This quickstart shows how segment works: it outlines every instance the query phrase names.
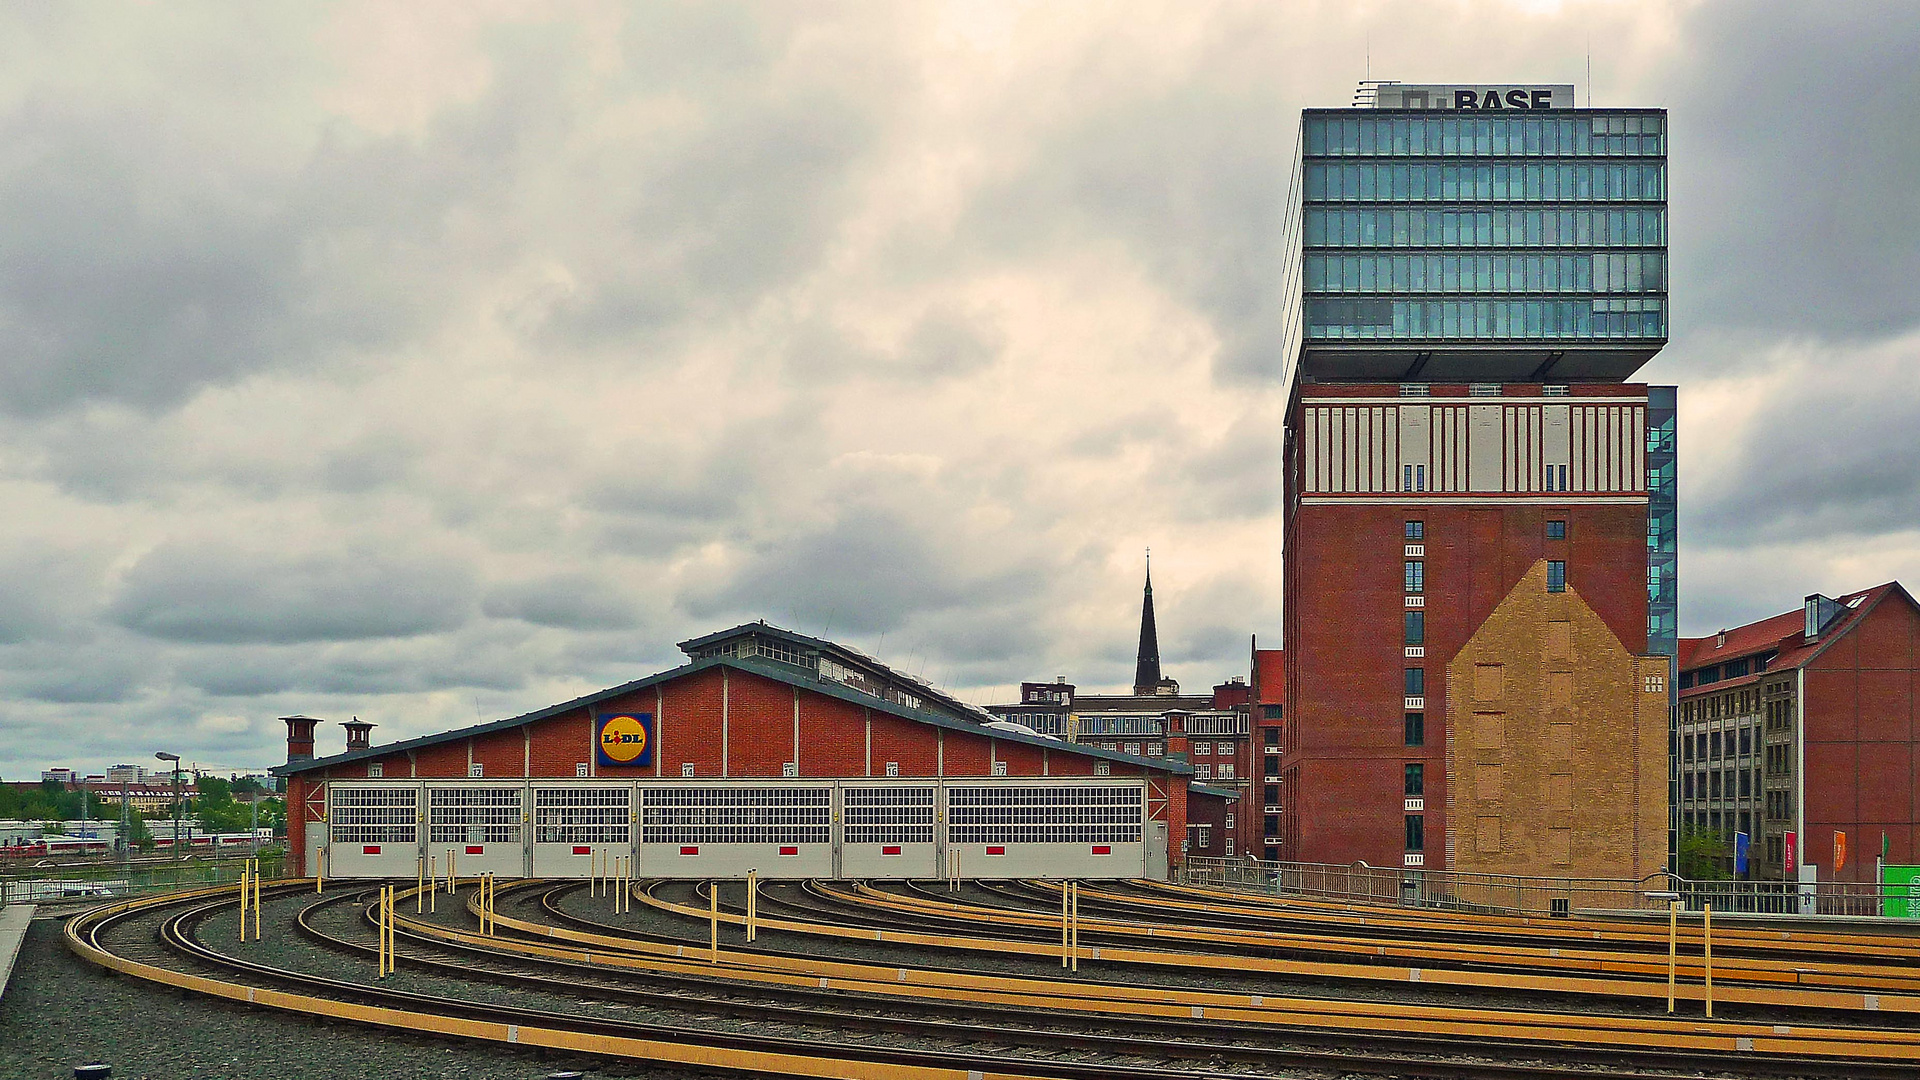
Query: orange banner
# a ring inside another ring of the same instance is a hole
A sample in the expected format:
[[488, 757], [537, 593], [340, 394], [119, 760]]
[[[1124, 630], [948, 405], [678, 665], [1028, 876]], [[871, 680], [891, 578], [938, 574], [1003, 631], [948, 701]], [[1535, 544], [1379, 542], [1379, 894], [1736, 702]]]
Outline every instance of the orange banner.
[[1836, 874], [1845, 867], [1847, 856], [1847, 834], [1843, 831], [1835, 831], [1834, 836], [1834, 869]]

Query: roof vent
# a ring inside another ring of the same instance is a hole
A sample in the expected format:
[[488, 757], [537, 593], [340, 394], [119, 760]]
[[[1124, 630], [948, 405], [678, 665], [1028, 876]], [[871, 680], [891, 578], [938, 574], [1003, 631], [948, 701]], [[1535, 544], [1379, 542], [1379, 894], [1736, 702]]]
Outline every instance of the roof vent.
[[314, 757], [314, 732], [316, 725], [322, 721], [316, 718], [300, 715], [295, 715], [281, 718], [287, 726], [287, 760], [289, 764], [310, 760]]
[[370, 749], [370, 731], [374, 724], [361, 721], [356, 716], [351, 720], [342, 724], [345, 731], [347, 752]]

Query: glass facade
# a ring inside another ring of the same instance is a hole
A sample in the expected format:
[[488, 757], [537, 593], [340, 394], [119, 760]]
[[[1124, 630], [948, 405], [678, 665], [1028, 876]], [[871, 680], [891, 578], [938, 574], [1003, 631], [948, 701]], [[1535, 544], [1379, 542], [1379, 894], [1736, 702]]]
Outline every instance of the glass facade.
[[1677, 391], [1673, 386], [1649, 386], [1646, 419], [1646, 458], [1648, 497], [1648, 652], [1673, 657], [1677, 652], [1677, 508], [1676, 445]]
[[1560, 110], [1507, 116], [1443, 115], [1382, 110], [1308, 110], [1299, 175], [1300, 333], [1308, 342], [1445, 343], [1659, 343], [1667, 337], [1666, 117], [1658, 110], [1611, 112]]
[[1680, 770], [1677, 646], [1678, 589], [1677, 584], [1677, 387], [1649, 385], [1646, 418], [1646, 457], [1648, 500], [1648, 653], [1674, 658], [1669, 665], [1669, 866], [1677, 865], [1682, 793]]

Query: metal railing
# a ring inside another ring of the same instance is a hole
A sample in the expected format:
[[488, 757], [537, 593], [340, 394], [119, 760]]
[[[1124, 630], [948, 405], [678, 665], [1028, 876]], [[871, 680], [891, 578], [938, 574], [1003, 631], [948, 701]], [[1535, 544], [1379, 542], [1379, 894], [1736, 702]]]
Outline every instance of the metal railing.
[[[15, 904], [78, 903], [236, 883], [248, 856], [238, 854], [217, 859], [192, 857], [182, 860], [143, 860], [126, 863], [115, 860], [84, 864], [33, 865], [9, 867], [0, 871], [0, 906]], [[284, 850], [277, 848], [263, 848], [259, 855], [263, 882], [283, 876]]]
[[1567, 915], [1577, 911], [1663, 911], [1676, 896], [1688, 910], [1699, 910], [1711, 902], [1715, 913], [1773, 915], [1881, 916], [1889, 899], [1907, 900], [1909, 886], [1842, 882], [1694, 881], [1659, 872], [1640, 880], [1524, 877], [1416, 868], [1375, 867], [1363, 862], [1344, 865], [1272, 861], [1247, 857], [1188, 857], [1179, 871], [1179, 879], [1188, 884], [1377, 904], [1394, 904], [1493, 914]]

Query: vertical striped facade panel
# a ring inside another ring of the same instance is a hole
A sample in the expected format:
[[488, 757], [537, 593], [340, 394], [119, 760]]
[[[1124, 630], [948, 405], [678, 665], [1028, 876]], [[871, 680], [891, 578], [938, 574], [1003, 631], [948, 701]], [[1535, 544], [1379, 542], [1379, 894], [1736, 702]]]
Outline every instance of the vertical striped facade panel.
[[1306, 472], [1308, 493], [1383, 493], [1399, 491], [1401, 422], [1397, 406], [1354, 406], [1308, 407], [1304, 426], [1308, 434]]
[[1402, 492], [1411, 467], [1424, 467], [1425, 491], [1436, 493], [1491, 492], [1541, 495], [1555, 491], [1553, 468], [1566, 466], [1566, 488], [1569, 494], [1635, 494], [1645, 492], [1645, 416], [1642, 404], [1532, 402], [1516, 404], [1341, 404], [1304, 408], [1306, 494], [1378, 494]]

